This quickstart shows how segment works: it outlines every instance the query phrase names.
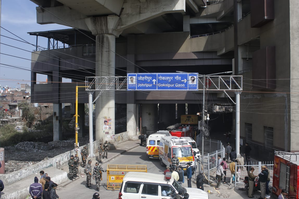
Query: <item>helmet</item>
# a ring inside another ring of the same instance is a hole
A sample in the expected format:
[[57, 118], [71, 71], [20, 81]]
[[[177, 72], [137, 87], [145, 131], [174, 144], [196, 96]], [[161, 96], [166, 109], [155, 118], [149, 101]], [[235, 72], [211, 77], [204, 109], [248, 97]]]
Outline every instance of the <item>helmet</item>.
[[97, 192], [96, 191], [93, 195], [93, 198], [91, 199], [99, 199], [100, 198], [100, 194]]

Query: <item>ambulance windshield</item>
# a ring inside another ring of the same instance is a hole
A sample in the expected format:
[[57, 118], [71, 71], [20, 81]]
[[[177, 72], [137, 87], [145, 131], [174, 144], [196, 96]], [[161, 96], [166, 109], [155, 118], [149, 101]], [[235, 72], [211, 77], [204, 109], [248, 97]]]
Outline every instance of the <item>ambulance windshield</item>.
[[180, 158], [178, 157], [188, 157], [192, 156], [192, 152], [191, 147], [175, 147], [171, 150], [173, 150], [173, 156], [175, 153], [176, 157]]

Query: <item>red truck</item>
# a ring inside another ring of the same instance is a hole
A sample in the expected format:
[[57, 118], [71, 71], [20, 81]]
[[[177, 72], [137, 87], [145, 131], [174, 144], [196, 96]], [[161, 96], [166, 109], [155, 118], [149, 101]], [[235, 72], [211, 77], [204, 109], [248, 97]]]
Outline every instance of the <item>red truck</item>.
[[288, 194], [288, 199], [298, 199], [299, 197], [299, 152], [292, 152], [276, 151], [275, 154], [274, 160], [273, 181], [273, 186], [272, 191], [275, 195], [279, 196], [280, 193], [283, 188]]

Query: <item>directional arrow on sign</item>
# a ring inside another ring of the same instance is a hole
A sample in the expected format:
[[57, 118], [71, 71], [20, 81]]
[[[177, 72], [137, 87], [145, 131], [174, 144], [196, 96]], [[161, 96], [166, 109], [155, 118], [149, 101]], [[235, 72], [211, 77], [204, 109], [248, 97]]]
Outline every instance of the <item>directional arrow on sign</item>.
[[154, 85], [155, 85], [156, 80], [154, 79], [152, 80]]
[[182, 82], [186, 83], [187, 80], [185, 79], [180, 81], [182, 81]]

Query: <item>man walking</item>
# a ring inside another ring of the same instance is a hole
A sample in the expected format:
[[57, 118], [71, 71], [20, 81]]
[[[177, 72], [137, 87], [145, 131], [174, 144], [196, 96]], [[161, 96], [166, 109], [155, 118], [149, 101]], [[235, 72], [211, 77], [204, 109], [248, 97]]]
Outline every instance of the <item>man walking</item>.
[[186, 174], [187, 172], [187, 177], [188, 187], [191, 188], [192, 186], [191, 185], [192, 171], [191, 163], [187, 163], [187, 169]]
[[86, 185], [89, 189], [91, 186], [91, 182], [92, 168], [92, 164], [91, 166], [92, 160], [88, 160], [88, 162], [85, 168], [86, 178]]
[[248, 192], [248, 196], [249, 198], [253, 198], [253, 191], [254, 185], [254, 181], [257, 176], [254, 175], [254, 169], [255, 171], [254, 167], [251, 167], [251, 170], [249, 171], [248, 172], [249, 188]]
[[259, 175], [260, 186], [261, 194], [261, 198], [263, 198], [264, 199], [266, 194], [266, 183], [268, 176], [268, 171], [267, 171], [265, 166], [262, 166], [262, 171]]
[[227, 165], [226, 158], [223, 158], [222, 163], [223, 163], [223, 167], [222, 165], [223, 169], [224, 177], [223, 178], [223, 182], [226, 183], [226, 173], [228, 166]]
[[232, 146], [231, 148], [230, 144], [229, 142], [225, 149], [226, 157], [227, 161], [231, 160], [230, 159], [230, 155], [232, 150]]
[[86, 160], [88, 155], [88, 151], [86, 146], [85, 145], [81, 152], [82, 162], [82, 167], [85, 167], [86, 164]]
[[42, 186], [39, 182], [38, 184], [38, 179], [36, 176], [34, 179], [34, 183], [30, 185], [29, 192], [30, 196], [31, 194], [32, 199], [41, 199], [43, 190]]
[[219, 187], [221, 183], [221, 179], [223, 175], [224, 177], [223, 167], [224, 163], [222, 161], [219, 167], [218, 166], [216, 173], [216, 177], [217, 183], [216, 190], [219, 190]]
[[234, 182], [235, 178], [235, 161], [234, 161], [229, 164], [229, 168], [231, 172], [230, 184], [232, 184]]
[[2, 192], [4, 189], [4, 184], [2, 180], [0, 180], [0, 199], [1, 197]]

